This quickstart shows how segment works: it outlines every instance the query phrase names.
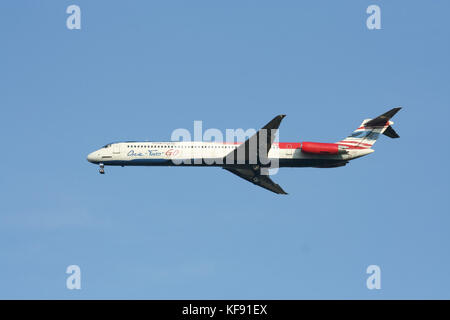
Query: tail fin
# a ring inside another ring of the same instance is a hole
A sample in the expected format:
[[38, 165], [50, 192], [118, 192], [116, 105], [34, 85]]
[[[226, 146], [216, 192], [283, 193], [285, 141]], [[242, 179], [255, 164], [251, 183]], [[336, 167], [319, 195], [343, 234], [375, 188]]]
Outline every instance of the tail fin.
[[399, 138], [399, 136], [392, 127], [393, 122], [389, 120], [401, 109], [401, 107], [397, 107], [373, 119], [365, 119], [362, 123], [351, 135], [337, 143], [341, 144], [345, 144], [349, 146], [355, 146], [367, 148], [371, 148], [378, 138], [381, 133], [391, 138]]

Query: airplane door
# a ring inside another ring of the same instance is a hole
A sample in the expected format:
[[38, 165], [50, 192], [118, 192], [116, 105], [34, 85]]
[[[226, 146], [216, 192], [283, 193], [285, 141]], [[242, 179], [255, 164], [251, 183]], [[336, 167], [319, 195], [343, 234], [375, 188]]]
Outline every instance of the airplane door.
[[120, 144], [113, 144], [113, 154], [120, 154]]
[[291, 144], [287, 144], [287, 148], [286, 153], [287, 156], [292, 157], [293, 153], [293, 146]]

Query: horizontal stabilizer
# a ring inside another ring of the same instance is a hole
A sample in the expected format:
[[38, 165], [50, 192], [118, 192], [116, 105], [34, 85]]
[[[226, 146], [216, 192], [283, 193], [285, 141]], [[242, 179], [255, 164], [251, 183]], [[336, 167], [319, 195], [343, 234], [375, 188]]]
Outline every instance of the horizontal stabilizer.
[[374, 127], [383, 126], [402, 108], [400, 107], [396, 107], [398, 108], [394, 108], [387, 112], [369, 121], [364, 124], [365, 127]]
[[386, 130], [382, 133], [385, 135], [391, 138], [398, 138], [400, 137], [392, 127], [393, 126], [388, 126]]

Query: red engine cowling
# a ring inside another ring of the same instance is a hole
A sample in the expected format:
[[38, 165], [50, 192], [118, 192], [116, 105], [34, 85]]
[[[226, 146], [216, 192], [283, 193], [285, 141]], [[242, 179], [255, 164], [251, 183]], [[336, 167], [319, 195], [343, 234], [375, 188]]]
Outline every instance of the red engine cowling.
[[313, 154], [329, 154], [331, 155], [336, 154], [347, 153], [346, 152], [345, 148], [341, 147], [338, 144], [330, 143], [306, 142], [302, 142], [302, 144], [301, 148], [302, 152]]

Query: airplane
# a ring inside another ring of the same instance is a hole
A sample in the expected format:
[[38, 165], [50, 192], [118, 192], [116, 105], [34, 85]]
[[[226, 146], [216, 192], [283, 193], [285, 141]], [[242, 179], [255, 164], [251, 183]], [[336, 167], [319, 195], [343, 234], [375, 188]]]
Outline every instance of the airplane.
[[261, 129], [243, 143], [214, 142], [198, 141], [172, 141], [166, 142], [144, 141], [130, 141], [110, 143], [91, 153], [87, 156], [87, 160], [94, 164], [98, 164], [100, 174], [105, 174], [104, 166], [215, 166], [220, 167], [258, 186], [278, 194], [287, 194], [281, 187], [270, 179], [267, 168], [275, 163], [277, 167], [304, 167], [331, 168], [345, 166], [349, 161], [369, 154], [375, 151], [371, 148], [382, 133], [391, 138], [400, 138], [392, 127], [393, 123], [390, 119], [402, 108], [398, 106], [373, 119], [365, 119], [357, 129], [349, 136], [335, 143], [307, 142], [275, 142], [276, 135], [281, 122], [285, 115], [281, 114], [274, 118]]

